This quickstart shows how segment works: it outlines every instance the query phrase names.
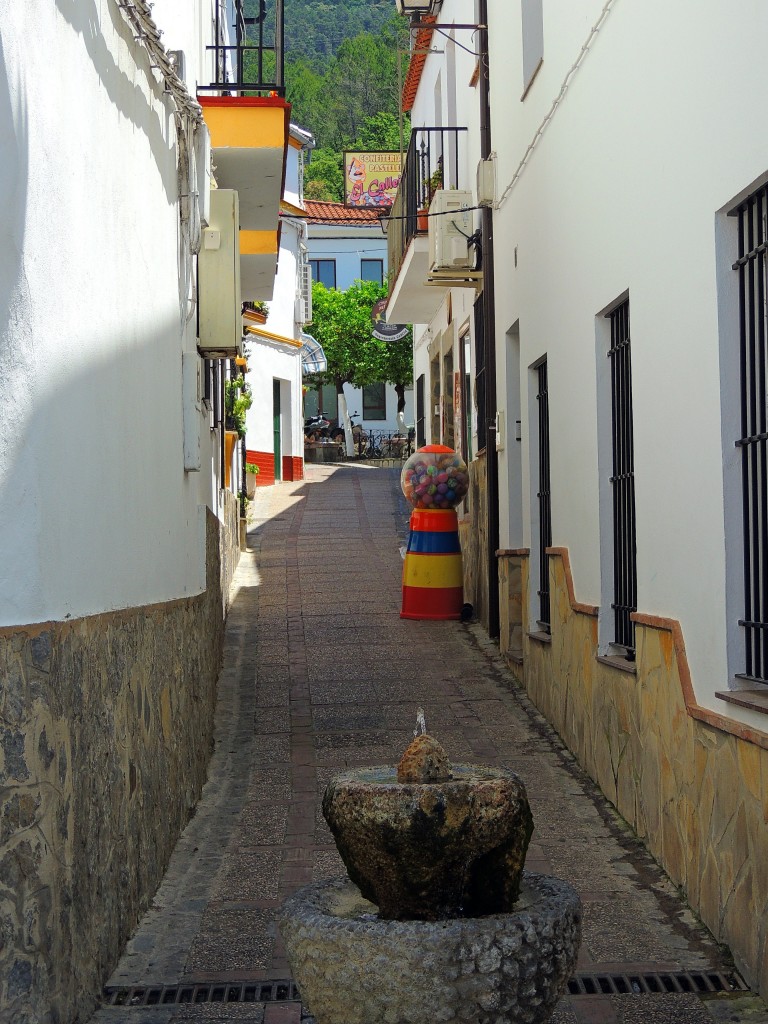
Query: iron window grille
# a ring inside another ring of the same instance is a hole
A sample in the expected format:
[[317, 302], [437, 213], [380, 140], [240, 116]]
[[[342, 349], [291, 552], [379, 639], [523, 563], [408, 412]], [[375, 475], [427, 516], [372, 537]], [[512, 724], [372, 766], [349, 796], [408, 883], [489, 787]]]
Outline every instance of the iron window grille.
[[635, 627], [630, 615], [637, 610], [636, 516], [635, 507], [633, 422], [629, 303], [627, 299], [607, 315], [611, 324], [611, 346], [608, 353], [611, 369], [612, 423], [612, 475], [610, 479], [613, 505], [614, 585], [614, 599], [611, 606], [614, 611], [614, 645], [625, 650], [626, 658], [633, 662], [635, 658]]
[[234, 45], [229, 44], [225, 13], [220, 4], [216, 2], [214, 20], [215, 44], [206, 48], [213, 56], [213, 79], [209, 85], [198, 85], [197, 92], [214, 91], [235, 94], [247, 93], [285, 95], [284, 55], [284, 21], [283, 0], [233, 0], [235, 39]]
[[550, 609], [549, 567], [547, 551], [552, 542], [551, 511], [550, 466], [548, 379], [547, 363], [545, 359], [537, 368], [538, 386], [536, 397], [538, 412], [538, 489], [539, 525], [539, 616], [538, 626], [549, 634], [551, 618]]
[[742, 202], [736, 212], [738, 219], [738, 260], [732, 265], [739, 275], [740, 317], [741, 436], [735, 443], [741, 450], [742, 472], [744, 555], [744, 617], [738, 622], [745, 632], [745, 670], [739, 677], [768, 684], [768, 396], [766, 391], [768, 354], [767, 350], [768, 326], [766, 272], [766, 250], [768, 246], [768, 184]]

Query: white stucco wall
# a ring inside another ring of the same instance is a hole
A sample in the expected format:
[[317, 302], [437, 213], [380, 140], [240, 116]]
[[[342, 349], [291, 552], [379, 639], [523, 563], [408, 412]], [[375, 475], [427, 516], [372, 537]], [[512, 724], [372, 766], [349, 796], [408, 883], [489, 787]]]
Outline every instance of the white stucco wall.
[[[476, 58], [473, 54], [476, 36], [471, 30], [448, 28], [445, 35], [434, 33], [430, 46], [436, 53], [427, 56], [411, 114], [412, 127], [467, 128], [458, 137], [458, 187], [475, 192], [476, 169], [480, 154], [479, 125], [479, 93], [477, 87], [467, 87], [474, 72]], [[431, 431], [433, 404], [430, 391], [430, 345], [435, 348], [435, 340], [442, 335], [441, 357], [447, 346], [454, 342], [454, 370], [458, 373], [458, 337], [467, 326], [473, 332], [472, 305], [476, 297], [475, 289], [462, 289], [447, 290], [437, 311], [428, 322], [415, 327], [414, 371], [414, 382], [422, 373], [425, 378], [425, 429], [428, 443], [438, 441]], [[466, 5], [459, 0], [445, 0], [440, 10], [439, 22], [444, 25], [465, 24], [473, 20], [467, 17]], [[473, 406], [472, 414], [473, 434], [470, 440], [470, 451], [477, 452], [476, 426], [478, 414]], [[479, 213], [475, 212], [475, 227], [479, 226]], [[449, 337], [445, 335], [450, 320], [452, 327]], [[464, 369], [472, 373], [471, 363]], [[475, 350], [472, 343], [469, 355]]]
[[[0, 215], [5, 242], [0, 263], [0, 624], [22, 624], [165, 600], [200, 591], [205, 582], [199, 505], [210, 498], [210, 478], [205, 472], [185, 475], [182, 448], [181, 355], [195, 347], [189, 260], [179, 260], [176, 148], [172, 109], [117, 6], [110, 0], [96, 10], [80, 4], [14, 5], [5, 10], [1, 49], [0, 112], [5, 157], [0, 166], [4, 198]], [[194, 56], [199, 23], [186, 0], [161, 0], [155, 14]], [[209, 434], [203, 428], [203, 467], [210, 463]]]
[[[268, 338], [252, 335], [247, 339], [249, 372], [247, 378], [252, 391], [253, 402], [246, 419], [246, 442], [248, 450], [268, 453], [274, 450], [274, 423], [273, 380], [281, 380], [281, 447], [283, 456], [303, 457], [302, 378], [300, 350]], [[302, 327], [296, 322], [296, 300], [300, 283], [298, 273], [300, 246], [305, 243], [306, 230], [301, 220], [283, 214], [278, 262], [272, 301], [268, 302], [269, 311], [264, 330], [283, 338], [299, 341]], [[297, 149], [289, 145], [284, 196], [295, 203], [298, 199], [297, 175], [298, 171]]]
[[[578, 600], [606, 604], [606, 569], [612, 554], [600, 550], [600, 522], [612, 512], [599, 504], [597, 441], [598, 378], [606, 361], [603, 310], [628, 290], [631, 316], [639, 610], [681, 620], [698, 701], [724, 712], [713, 691], [727, 687], [723, 497], [717, 268], [732, 263], [732, 254], [717, 252], [715, 214], [768, 169], [768, 142], [756, 127], [767, 82], [760, 46], [768, 28], [768, 10], [756, 0], [735, 6], [724, 1], [632, 4], [616, 0], [505, 202], [495, 215], [497, 322], [497, 354], [501, 378], [506, 371], [506, 331], [519, 324], [522, 403], [524, 508], [531, 498], [528, 422], [536, 410], [528, 368], [546, 353], [549, 373], [553, 543], [569, 548]], [[564, 0], [544, 4], [544, 62], [522, 103], [520, 4], [491, 0], [490, 54], [494, 148], [498, 151], [500, 192], [507, 188], [604, 6], [601, 0], [576, 5]], [[523, 516], [523, 537], [501, 536], [501, 546], [536, 545], [529, 517]], [[729, 713], [749, 721], [749, 713], [728, 707]]]

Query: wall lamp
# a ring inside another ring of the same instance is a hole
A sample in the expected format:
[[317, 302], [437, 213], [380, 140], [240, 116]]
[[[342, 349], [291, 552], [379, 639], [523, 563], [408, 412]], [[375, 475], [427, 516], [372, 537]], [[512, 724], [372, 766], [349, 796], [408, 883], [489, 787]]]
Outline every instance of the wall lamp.
[[396, 0], [396, 5], [398, 14], [410, 17], [417, 16], [428, 16], [433, 14], [440, 5], [441, 0]]

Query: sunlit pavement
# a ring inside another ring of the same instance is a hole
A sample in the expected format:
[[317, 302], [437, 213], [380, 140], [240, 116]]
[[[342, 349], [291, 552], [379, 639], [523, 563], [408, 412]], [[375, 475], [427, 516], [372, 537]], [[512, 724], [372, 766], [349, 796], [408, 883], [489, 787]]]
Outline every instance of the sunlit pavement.
[[307, 481], [260, 488], [251, 507], [248, 543], [236, 575], [216, 719], [216, 747], [201, 804], [179, 843], [160, 891], [110, 980], [98, 1022], [233, 1021], [298, 1024], [303, 1012], [273, 919], [284, 897], [298, 886], [345, 872], [319, 808], [328, 778], [346, 767], [396, 763], [413, 734], [417, 707], [424, 707], [428, 727], [454, 760], [504, 765], [519, 772], [527, 786], [536, 825], [526, 867], [568, 879], [580, 892], [584, 906], [583, 942], [576, 977], [552, 1018], [555, 1024], [710, 1023], [714, 1020], [768, 1024], [763, 1002], [738, 988], [739, 978], [728, 958], [694, 917], [671, 883], [597, 791], [504, 669], [496, 648], [476, 624], [400, 620], [402, 545], [407, 533], [407, 510], [399, 488], [399, 470], [354, 466], [307, 466]]

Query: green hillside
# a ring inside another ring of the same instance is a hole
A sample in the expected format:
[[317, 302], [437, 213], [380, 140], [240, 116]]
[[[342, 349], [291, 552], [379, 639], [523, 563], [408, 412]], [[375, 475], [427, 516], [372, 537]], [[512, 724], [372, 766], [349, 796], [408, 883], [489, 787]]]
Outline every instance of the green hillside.
[[363, 32], [375, 34], [391, 19], [395, 9], [393, 0], [285, 0], [285, 37], [286, 57], [292, 61], [302, 56], [318, 71], [324, 70], [330, 58], [334, 56], [342, 42]]

